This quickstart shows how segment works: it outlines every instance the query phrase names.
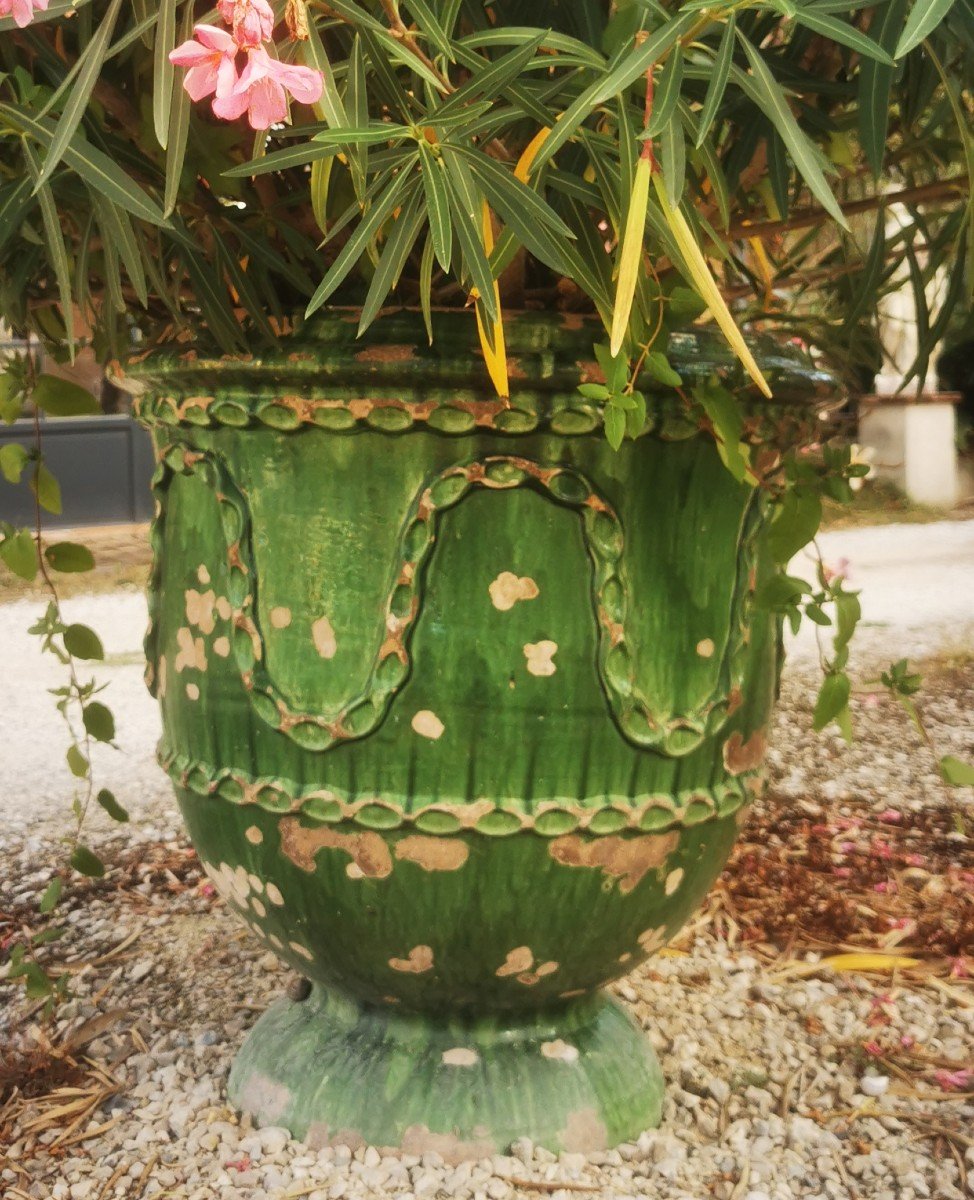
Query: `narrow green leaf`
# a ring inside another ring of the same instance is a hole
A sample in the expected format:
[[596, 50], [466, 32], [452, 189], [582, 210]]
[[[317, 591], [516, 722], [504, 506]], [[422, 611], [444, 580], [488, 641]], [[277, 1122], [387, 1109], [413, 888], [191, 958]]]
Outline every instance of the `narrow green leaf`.
[[453, 49], [448, 36], [430, 7], [425, 0], [406, 0], [420, 30], [429, 40], [433, 46], [451, 62], [455, 60]]
[[50, 185], [40, 183], [40, 166], [36, 153], [30, 144], [24, 141], [24, 152], [30, 174], [34, 182], [34, 191], [40, 205], [48, 250], [57, 283], [62, 320], [64, 324], [65, 336], [72, 359], [74, 354], [74, 308], [69, 263], [59, 217]]
[[445, 164], [441, 155], [435, 155], [425, 140], [418, 143], [422, 177], [428, 212], [430, 233], [437, 260], [444, 271], [449, 271], [452, 259], [453, 231], [450, 213], [449, 193]]
[[[191, 118], [191, 100], [179, 77], [173, 74], [171, 81], [171, 92], [165, 148], [166, 156], [163, 210], [165, 217], [170, 216], [175, 209], [184, 165]], [[188, 2], [184, 9], [180, 32], [182, 41], [188, 40], [192, 33], [194, 5]]]
[[93, 629], [85, 625], [76, 623], [67, 627], [63, 634], [63, 639], [65, 648], [69, 654], [76, 658], [86, 660], [104, 660], [104, 650], [100, 639]]
[[170, 125], [170, 112], [175, 71], [168, 56], [175, 47], [176, 9], [178, 0], [158, 0], [158, 14], [154, 39], [154, 60], [152, 93], [154, 130], [160, 147], [167, 149]]
[[88, 877], [99, 878], [105, 875], [105, 866], [101, 859], [85, 846], [79, 845], [74, 850], [70, 859], [70, 864], [77, 872]]
[[425, 246], [420, 267], [419, 284], [421, 309], [429, 343], [433, 345], [434, 337], [432, 323], [432, 305], [431, 301], [432, 275], [434, 260], [434, 250], [432, 237], [428, 236]]
[[109, 7], [79, 58], [77, 79], [67, 103], [57, 120], [56, 129], [47, 152], [42, 169], [34, 189], [47, 182], [61, 161], [85, 114], [94, 88], [98, 80], [118, 17], [122, 0], [111, 0]]
[[[162, 210], [125, 173], [111, 158], [82, 139], [79, 131], [66, 148], [63, 155], [63, 162], [75, 171], [96, 192], [113, 201], [135, 216], [154, 224], [167, 226]], [[38, 120], [17, 106], [0, 102], [0, 118], [4, 118], [19, 131], [27, 134], [49, 150], [57, 124], [48, 118]]]
[[783, 92], [760, 53], [738, 29], [737, 35], [743, 45], [752, 70], [751, 80], [761, 107], [774, 124], [788, 148], [798, 170], [814, 195], [830, 215], [844, 228], [848, 228], [848, 223], [825, 177], [818, 160], [815, 148], [801, 129], [790, 108]]
[[363, 216], [355, 230], [318, 286], [307, 307], [305, 316], [309, 316], [324, 304], [357, 264], [366, 247], [374, 238], [383, 223], [401, 201], [402, 194], [408, 181], [406, 172], [402, 172], [391, 179]]
[[544, 39], [544, 34], [540, 33], [521, 46], [498, 59], [485, 65], [481, 71], [474, 70], [470, 78], [431, 114], [434, 122], [441, 116], [446, 116], [459, 110], [477, 97], [495, 95], [520, 76], [536, 53]]
[[718, 111], [726, 88], [733, 56], [735, 41], [736, 15], [731, 12], [724, 29], [715, 59], [713, 69], [700, 117], [696, 142], [697, 148], [701, 147], [705, 141]]
[[78, 543], [64, 542], [59, 542], [47, 546], [44, 551], [45, 559], [51, 568], [62, 573], [81, 573], [93, 570], [95, 563], [94, 558], [90, 550], [85, 546]]
[[683, 55], [681, 47], [677, 45], [666, 61], [660, 73], [659, 81], [655, 89], [652, 113], [644, 133], [644, 137], [657, 137], [667, 125], [676, 109], [677, 103], [680, 97], [683, 80]]
[[640, 46], [616, 58], [607, 71], [580, 94], [565, 111], [539, 150], [534, 163], [534, 170], [538, 170], [546, 162], [568, 141], [596, 107], [612, 97], [623, 93], [648, 69], [662, 60], [674, 44], [688, 32], [697, 19], [695, 14], [684, 11], [667, 21]]
[[468, 286], [477, 291], [490, 325], [498, 319], [494, 277], [482, 239], [482, 224], [483, 198], [460, 156], [453, 154], [446, 159], [447, 175], [451, 204], [454, 215], [454, 229], [461, 248]]
[[[874, 175], [877, 179], [882, 171], [890, 112], [890, 99], [895, 68], [892, 62], [888, 65], [869, 58], [860, 64], [857, 113], [860, 141]], [[907, 7], [907, 0], [890, 0], [885, 6], [878, 9], [871, 28], [878, 44], [891, 54], [902, 30]]]
[[905, 56], [933, 32], [953, 6], [955, 0], [916, 0], [896, 48], [895, 57], [899, 59]]
[[881, 45], [844, 20], [819, 12], [812, 5], [796, 7], [794, 19], [799, 23], [834, 42], [847, 46], [864, 56], [885, 65], [892, 65], [893, 59], [888, 51]]
[[371, 324], [390, 291], [396, 287], [407, 258], [417, 239], [425, 218], [420, 208], [420, 193], [416, 191], [409, 203], [405, 205], [389, 231], [385, 245], [363, 306], [358, 331], [360, 335]]

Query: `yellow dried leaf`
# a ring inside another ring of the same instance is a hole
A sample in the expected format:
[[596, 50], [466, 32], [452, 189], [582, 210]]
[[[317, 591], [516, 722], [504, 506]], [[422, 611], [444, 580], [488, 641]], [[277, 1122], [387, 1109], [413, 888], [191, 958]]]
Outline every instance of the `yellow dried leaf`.
[[514, 175], [521, 183], [528, 184], [532, 166], [537, 155], [547, 139], [553, 127], [546, 126], [541, 128], [528, 144], [522, 153], [514, 169]]
[[[488, 372], [499, 397], [506, 399], [509, 395], [509, 383], [503, 319], [500, 306], [499, 285], [494, 280], [494, 294], [498, 317], [493, 324], [493, 339], [489, 338], [481, 314], [480, 306], [476, 307], [476, 317], [483, 355]], [[482, 234], [485, 251], [488, 256], [492, 253], [494, 246], [492, 219], [489, 205], [484, 200], [482, 208]], [[476, 296], [476, 289], [472, 295]]]
[[728, 343], [737, 355], [754, 382], [765, 396], [772, 398], [771, 389], [757, 364], [720, 292], [688, 223], [679, 208], [671, 205], [661, 180], [656, 176], [655, 183], [661, 209], [688, 268], [694, 286], [706, 304]]
[[834, 955], [823, 959], [819, 965], [840, 972], [885, 971], [910, 968], [920, 965], [920, 960], [903, 956], [878, 953], [861, 952]]
[[641, 156], [636, 167], [633, 189], [623, 238], [620, 249], [617, 286], [610, 342], [610, 350], [613, 357], [619, 354], [623, 346], [630, 319], [642, 259], [652, 164], [649, 156]]

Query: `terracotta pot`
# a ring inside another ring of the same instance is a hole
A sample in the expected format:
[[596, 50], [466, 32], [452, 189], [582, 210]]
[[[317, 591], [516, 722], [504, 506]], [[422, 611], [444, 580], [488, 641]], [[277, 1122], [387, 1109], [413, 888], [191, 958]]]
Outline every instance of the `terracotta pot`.
[[[778, 668], [777, 622], [751, 606], [752, 590], [770, 569], [763, 548], [765, 513], [760, 493], [735, 482], [675, 391], [651, 396], [652, 428], [614, 453], [604, 439], [598, 408], [576, 392], [598, 333], [584, 322], [525, 316], [511, 329], [512, 404], [502, 404], [485, 388], [469, 314], [444, 315], [433, 351], [411, 315], [385, 319], [361, 342], [348, 315], [331, 314], [276, 357], [237, 361], [154, 355], [129, 364], [127, 382], [160, 453], [148, 654], [150, 685], [163, 706], [162, 754], [201, 860], [220, 893], [260, 939], [312, 982], [258, 1021], [230, 1073], [230, 1098], [260, 1122], [283, 1125], [315, 1145], [368, 1143], [478, 1158], [525, 1134], [555, 1151], [607, 1148], [659, 1122], [663, 1083], [653, 1051], [629, 1017], [599, 989], [665, 945], [691, 915], [723, 866], [748, 802], [757, 793]], [[755, 402], [749, 426], [771, 440], [806, 437], [814, 423], [810, 399], [827, 380], [795, 357], [764, 348], [763, 364], [777, 390], [775, 405]], [[728, 353], [689, 334], [672, 340], [670, 358], [687, 379], [730, 370]]]

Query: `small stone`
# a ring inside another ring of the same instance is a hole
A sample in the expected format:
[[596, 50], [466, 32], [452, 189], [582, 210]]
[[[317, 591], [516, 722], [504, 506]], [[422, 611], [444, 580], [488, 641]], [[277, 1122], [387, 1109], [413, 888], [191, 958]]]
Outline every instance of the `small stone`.
[[288, 1130], [280, 1127], [269, 1126], [260, 1130], [258, 1136], [262, 1153], [270, 1157], [282, 1153], [290, 1140], [290, 1134]]
[[890, 1083], [889, 1077], [876, 1074], [869, 1074], [862, 1077], [859, 1083], [859, 1090], [865, 1095], [871, 1097], [878, 1097], [884, 1095], [888, 1088]]

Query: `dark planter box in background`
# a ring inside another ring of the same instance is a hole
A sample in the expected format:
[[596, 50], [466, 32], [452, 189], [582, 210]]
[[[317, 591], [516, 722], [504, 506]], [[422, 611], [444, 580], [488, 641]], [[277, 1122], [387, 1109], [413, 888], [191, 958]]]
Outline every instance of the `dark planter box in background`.
[[[87, 418], [46, 418], [41, 425], [45, 460], [62, 487], [63, 510], [60, 515], [44, 513], [45, 526], [76, 526], [150, 521], [152, 514], [150, 483], [154, 465], [150, 436], [128, 415], [104, 415]], [[0, 519], [19, 525], [31, 525], [34, 520], [33, 494], [25, 483], [10, 485], [0, 477]], [[0, 446], [15, 441], [30, 449], [34, 442], [33, 421], [21, 420], [7, 426], [0, 425]]]

